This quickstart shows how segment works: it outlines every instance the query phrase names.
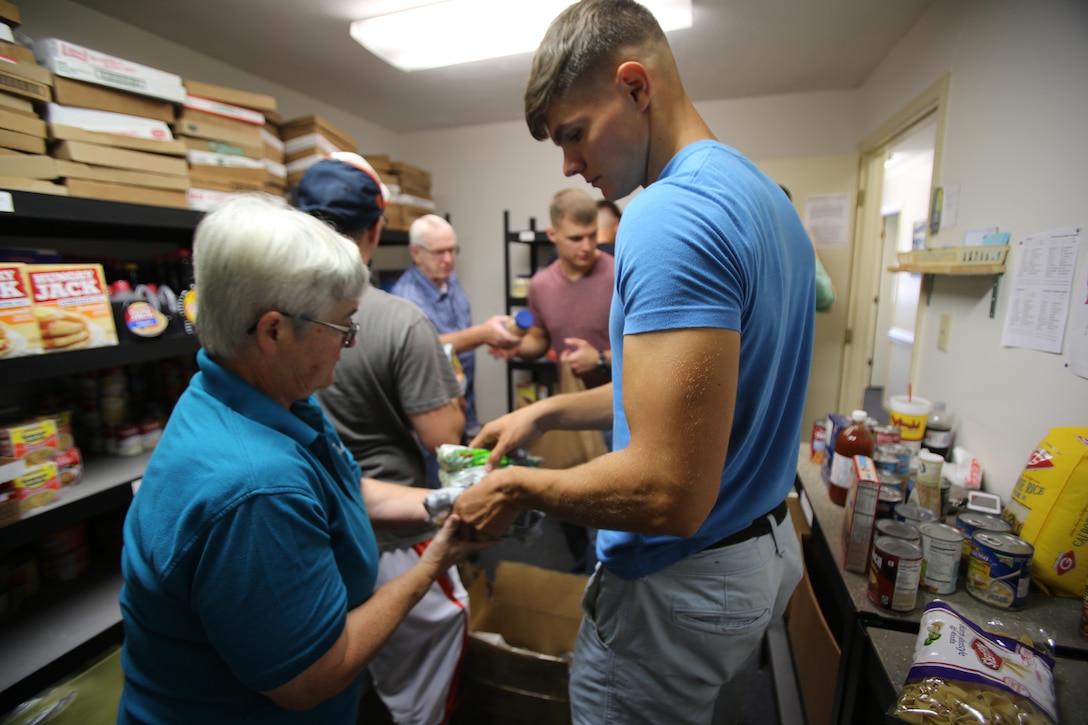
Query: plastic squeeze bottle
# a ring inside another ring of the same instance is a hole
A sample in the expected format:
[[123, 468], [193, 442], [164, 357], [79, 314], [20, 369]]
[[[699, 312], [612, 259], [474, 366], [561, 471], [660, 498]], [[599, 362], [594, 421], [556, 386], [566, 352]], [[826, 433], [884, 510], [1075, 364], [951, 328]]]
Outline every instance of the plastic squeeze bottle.
[[873, 456], [875, 449], [875, 440], [867, 425], [868, 413], [863, 410], [853, 410], [851, 417], [851, 424], [841, 431], [835, 441], [831, 473], [829, 480], [829, 498], [840, 507], [845, 504], [852, 481], [853, 465], [853, 457], [858, 455]]

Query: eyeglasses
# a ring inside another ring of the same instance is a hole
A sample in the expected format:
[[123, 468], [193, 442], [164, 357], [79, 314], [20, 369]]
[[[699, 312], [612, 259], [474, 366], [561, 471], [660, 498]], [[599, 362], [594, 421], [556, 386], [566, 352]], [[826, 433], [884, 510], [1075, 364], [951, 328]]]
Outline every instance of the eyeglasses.
[[[286, 317], [316, 324], [322, 325], [335, 330], [344, 335], [343, 347], [348, 348], [352, 347], [357, 337], [360, 328], [357, 322], [353, 320], [349, 326], [341, 325], [308, 317], [293, 315], [286, 312], [279, 311], [280, 314]], [[257, 328], [258, 322], [256, 322], [247, 330], [247, 334], [253, 334]]]
[[422, 251], [423, 251], [436, 257], [440, 257], [448, 255], [455, 257], [460, 254], [461, 248], [459, 245], [450, 248], [439, 250], [432, 250], [421, 245], [417, 247]]

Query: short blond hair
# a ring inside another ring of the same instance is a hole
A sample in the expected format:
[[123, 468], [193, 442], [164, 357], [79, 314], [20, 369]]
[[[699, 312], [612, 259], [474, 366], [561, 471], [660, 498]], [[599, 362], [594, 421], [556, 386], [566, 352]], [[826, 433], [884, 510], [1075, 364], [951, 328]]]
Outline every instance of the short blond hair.
[[577, 224], [595, 224], [597, 220], [597, 205], [591, 196], [583, 190], [571, 188], [559, 191], [553, 196], [549, 212], [552, 227], [558, 227], [565, 219], [569, 218]]
[[619, 60], [621, 51], [668, 42], [654, 15], [643, 6], [632, 0], [582, 0], [569, 6], [552, 22], [534, 56], [524, 99], [526, 121], [533, 138], [544, 140], [550, 137], [545, 120], [550, 105], [585, 80], [592, 80]]

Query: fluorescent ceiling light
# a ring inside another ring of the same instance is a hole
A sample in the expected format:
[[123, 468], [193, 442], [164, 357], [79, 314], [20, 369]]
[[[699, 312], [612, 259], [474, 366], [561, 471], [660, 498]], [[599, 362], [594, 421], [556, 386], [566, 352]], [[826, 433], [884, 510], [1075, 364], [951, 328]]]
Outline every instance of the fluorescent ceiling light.
[[[415, 8], [359, 20], [352, 22], [350, 32], [354, 40], [388, 63], [404, 71], [422, 70], [535, 51], [551, 21], [566, 7], [573, 3], [569, 0], [533, 0], [529, 2], [510, 0], [446, 0]], [[692, 0], [642, 0], [643, 4], [652, 11], [664, 31], [691, 28], [693, 21]]]

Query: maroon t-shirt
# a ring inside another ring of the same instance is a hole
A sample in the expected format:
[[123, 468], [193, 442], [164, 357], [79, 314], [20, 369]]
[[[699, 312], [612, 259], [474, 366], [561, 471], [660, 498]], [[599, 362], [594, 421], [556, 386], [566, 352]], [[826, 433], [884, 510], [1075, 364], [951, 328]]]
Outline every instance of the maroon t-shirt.
[[[535, 318], [535, 325], [544, 328], [548, 333], [552, 348], [559, 357], [566, 348], [563, 339], [570, 337], [584, 339], [595, 348], [602, 351], [611, 349], [608, 332], [610, 308], [614, 285], [614, 257], [602, 252], [594, 265], [581, 279], [571, 281], [562, 274], [558, 258], [531, 278], [528, 296], [528, 306]], [[611, 381], [610, 372], [603, 374], [594, 371], [582, 377], [588, 389]]]

